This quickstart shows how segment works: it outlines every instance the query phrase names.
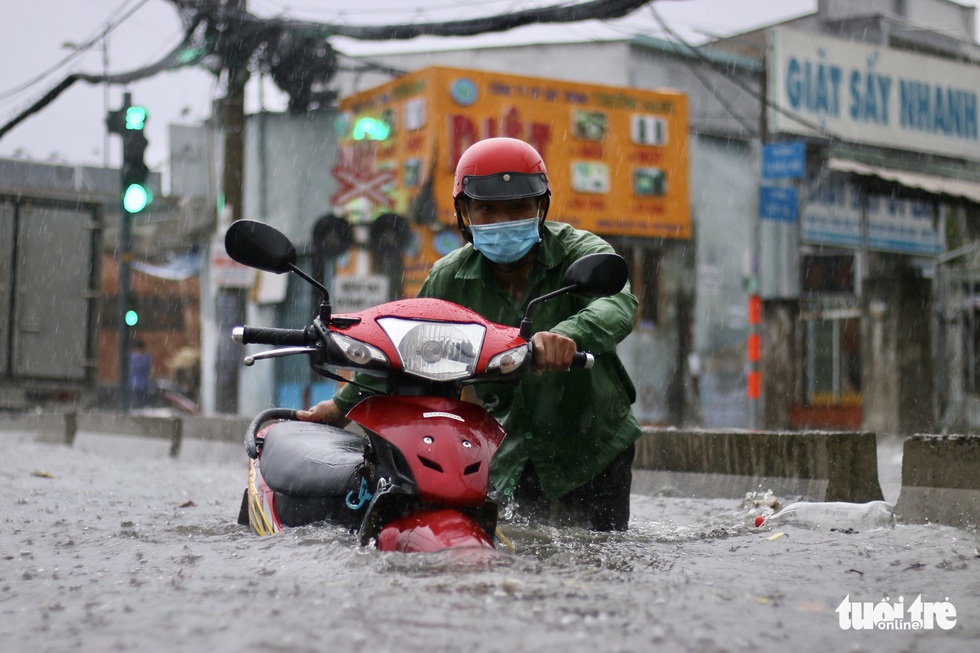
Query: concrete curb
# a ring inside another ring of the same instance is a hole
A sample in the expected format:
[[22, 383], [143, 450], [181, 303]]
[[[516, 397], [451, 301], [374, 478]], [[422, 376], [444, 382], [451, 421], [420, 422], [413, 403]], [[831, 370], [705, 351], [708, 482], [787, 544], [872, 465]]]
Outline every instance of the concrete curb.
[[896, 507], [896, 515], [900, 520], [910, 523], [934, 522], [961, 528], [977, 528], [980, 524], [980, 435], [924, 435], [920, 434], [905, 439], [902, 469], [902, 487]]
[[865, 502], [883, 499], [878, 477], [876, 436], [869, 432], [769, 432], [747, 431], [688, 431], [646, 428], [638, 443], [634, 467], [634, 493], [686, 496], [702, 498], [743, 498], [747, 493], [772, 491], [777, 496], [799, 497], [817, 501]]
[[158, 416], [104, 412], [56, 413], [0, 415], [0, 430], [34, 432], [39, 440], [73, 445], [80, 433], [110, 434], [169, 441], [169, 457], [177, 457], [188, 440], [214, 442], [241, 443], [250, 420], [242, 417], [230, 416], [205, 417], [199, 416]]
[[[861, 503], [883, 499], [878, 474], [876, 436], [868, 432], [807, 432], [693, 431], [647, 428], [638, 442], [633, 469], [633, 491], [638, 494], [742, 499], [747, 493], [772, 491], [778, 497], [795, 497], [809, 500]], [[977, 528], [980, 523], [980, 435], [917, 435], [904, 440], [900, 492], [895, 512], [899, 520], [910, 523], [932, 522], [963, 528]], [[238, 449], [250, 419], [233, 416], [202, 417], [198, 416], [167, 417], [110, 413], [70, 413], [0, 414], [0, 432], [33, 433], [37, 440], [74, 445], [79, 435], [91, 441], [103, 434], [164, 441], [165, 450], [156, 455], [202, 457], [205, 447], [217, 445], [244, 460], [244, 449]]]

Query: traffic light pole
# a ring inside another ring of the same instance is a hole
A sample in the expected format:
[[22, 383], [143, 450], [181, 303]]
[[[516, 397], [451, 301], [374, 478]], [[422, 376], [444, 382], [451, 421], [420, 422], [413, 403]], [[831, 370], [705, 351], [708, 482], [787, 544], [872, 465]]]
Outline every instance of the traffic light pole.
[[[118, 392], [119, 400], [119, 408], [121, 412], [128, 412], [131, 404], [130, 395], [130, 372], [131, 344], [130, 331], [126, 322], [126, 313], [129, 308], [129, 300], [131, 292], [131, 219], [125, 207], [124, 199], [127, 183], [122, 169], [124, 162], [121, 166], [120, 183], [120, 210], [118, 300], [119, 382]], [[124, 93], [123, 110], [131, 106], [131, 93]]]
[[118, 316], [119, 336], [118, 340], [119, 368], [118, 393], [120, 411], [128, 412], [131, 405], [131, 327], [136, 322], [129, 319], [131, 296], [131, 261], [132, 257], [131, 228], [133, 215], [144, 210], [153, 199], [147, 181], [149, 171], [144, 162], [144, 155], [147, 145], [144, 130], [147, 115], [146, 108], [132, 105], [131, 93], [124, 93], [122, 108], [107, 113], [106, 120], [108, 131], [122, 136], [123, 154], [120, 169], [120, 214], [118, 286]]
[[118, 313], [119, 337], [119, 386], [118, 393], [120, 403], [119, 407], [122, 412], [128, 412], [130, 407], [130, 376], [131, 346], [130, 329], [127, 323], [126, 315], [129, 308], [129, 300], [131, 292], [131, 225], [132, 219], [120, 202], [120, 206], [119, 267]]
[[[245, 128], [245, 87], [249, 74], [247, 68], [235, 63], [227, 68], [228, 88], [221, 104], [222, 128], [225, 134], [225, 149], [222, 185], [224, 204], [230, 211], [232, 221], [243, 218], [243, 195]], [[216, 353], [215, 411], [225, 414], [238, 414], [239, 394], [240, 353], [226, 339], [225, 346], [217, 346]], [[242, 288], [219, 288], [215, 297], [218, 309], [217, 325], [222, 338], [226, 338], [230, 328], [244, 323], [247, 296]], [[245, 0], [237, 0], [238, 7], [244, 10]]]

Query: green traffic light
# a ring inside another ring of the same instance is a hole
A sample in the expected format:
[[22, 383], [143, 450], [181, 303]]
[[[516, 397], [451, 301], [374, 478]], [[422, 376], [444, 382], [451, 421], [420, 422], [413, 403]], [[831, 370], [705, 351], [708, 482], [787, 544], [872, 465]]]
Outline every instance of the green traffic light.
[[147, 112], [144, 106], [130, 106], [126, 108], [125, 119], [125, 127], [129, 130], [143, 130], [145, 126], [145, 122], [147, 117]]
[[128, 186], [123, 195], [123, 207], [129, 213], [137, 213], [143, 210], [152, 200], [152, 194], [147, 187], [135, 183]]
[[131, 309], [126, 311], [125, 316], [125, 321], [126, 325], [132, 327], [137, 325], [139, 318], [138, 313], [134, 310]]
[[386, 140], [390, 134], [391, 128], [387, 123], [379, 119], [368, 117], [362, 117], [356, 121], [353, 129], [352, 138], [357, 141], [366, 140]]

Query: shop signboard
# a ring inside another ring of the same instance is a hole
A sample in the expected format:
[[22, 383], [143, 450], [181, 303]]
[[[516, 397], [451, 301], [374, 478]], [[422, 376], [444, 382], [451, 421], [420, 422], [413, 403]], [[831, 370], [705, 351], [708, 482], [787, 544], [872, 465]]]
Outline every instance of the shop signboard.
[[433, 234], [456, 223], [452, 194], [454, 169], [463, 151], [474, 142], [488, 137], [505, 136], [526, 140], [542, 154], [548, 168], [552, 193], [549, 218], [603, 235], [682, 239], [690, 238], [687, 96], [678, 93], [585, 84], [483, 71], [430, 67], [343, 99], [337, 162], [333, 172], [341, 188], [332, 200], [342, 211], [347, 203], [358, 206], [355, 219], [367, 221], [385, 211], [407, 216], [412, 223], [431, 226], [420, 230], [421, 248], [412, 260], [406, 259], [406, 290], [411, 290], [414, 277], [423, 276], [439, 254]]
[[933, 202], [870, 194], [866, 196], [866, 209], [862, 211], [862, 195], [858, 187], [848, 181], [847, 176], [842, 174], [832, 174], [812, 185], [808, 192], [801, 215], [801, 238], [804, 243], [859, 248], [863, 243], [862, 213], [867, 215], [867, 249], [871, 250], [915, 255], [932, 256], [940, 254], [944, 248], [942, 233]]
[[360, 312], [388, 301], [389, 280], [384, 275], [337, 275], [334, 281], [334, 287], [331, 295], [332, 307], [336, 314]]
[[768, 78], [768, 96], [772, 103], [767, 116], [771, 133], [798, 134], [980, 161], [980, 67], [928, 56], [781, 27], [771, 30]]

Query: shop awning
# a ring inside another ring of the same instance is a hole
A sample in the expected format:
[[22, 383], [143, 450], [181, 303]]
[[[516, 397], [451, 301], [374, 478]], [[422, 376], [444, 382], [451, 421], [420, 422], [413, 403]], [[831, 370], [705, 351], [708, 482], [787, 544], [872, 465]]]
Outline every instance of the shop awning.
[[930, 194], [968, 200], [980, 204], [980, 183], [968, 181], [935, 176], [865, 164], [845, 159], [831, 158], [827, 160], [827, 167], [834, 171], [872, 177]]
[[137, 261], [132, 264], [132, 269], [157, 278], [175, 281], [183, 281], [199, 275], [202, 267], [202, 256], [198, 253], [190, 252], [181, 254], [162, 264], [153, 264], [145, 262]]

